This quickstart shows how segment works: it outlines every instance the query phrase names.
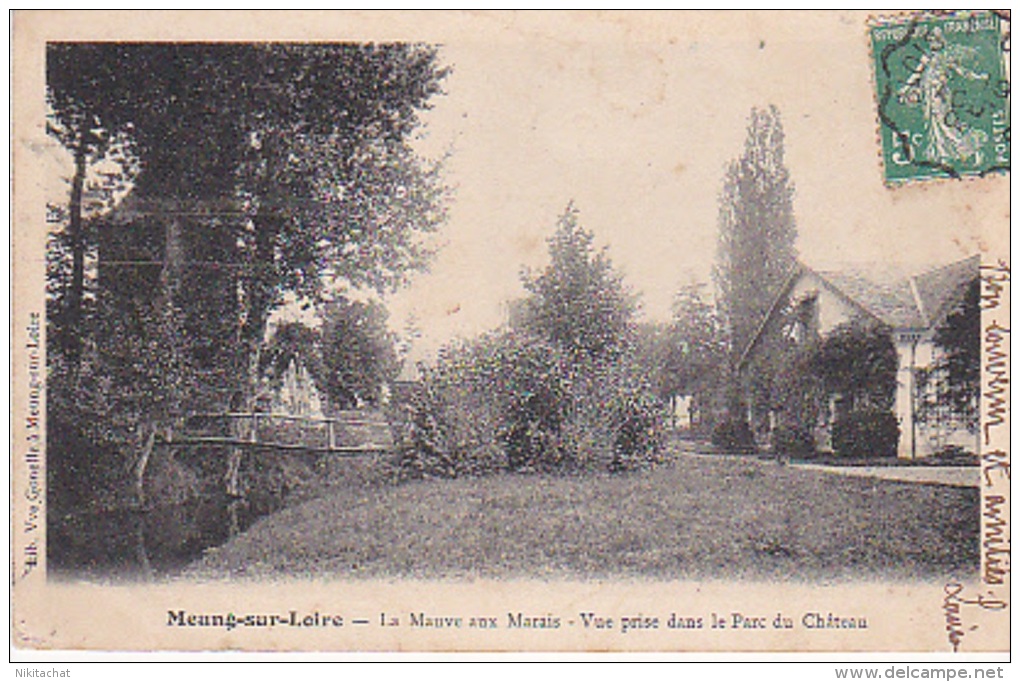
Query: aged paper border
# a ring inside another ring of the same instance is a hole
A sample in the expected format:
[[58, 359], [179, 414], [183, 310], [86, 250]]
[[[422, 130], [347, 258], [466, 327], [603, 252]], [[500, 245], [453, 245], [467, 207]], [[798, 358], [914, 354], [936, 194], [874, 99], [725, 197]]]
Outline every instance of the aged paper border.
[[[32, 505], [42, 502], [31, 481], [45, 481], [45, 452], [31, 450], [45, 431], [44, 410], [38, 430], [26, 422], [46, 371], [44, 353], [28, 330], [44, 320], [44, 204], [39, 200], [42, 169], [33, 151], [44, 136], [43, 46], [48, 39], [115, 40], [388, 40], [411, 39], [445, 43], [468, 35], [527, 41], [529, 35], [582, 35], [593, 28], [569, 14], [246, 12], [18, 12], [13, 19], [13, 180], [12, 443], [12, 554], [13, 645], [23, 650], [339, 651], [834, 652], [949, 652], [947, 610], [956, 588], [939, 583], [818, 585], [792, 584], [605, 582], [565, 583], [523, 582], [417, 583], [399, 582], [171, 583], [140, 586], [111, 586], [47, 583], [45, 573], [45, 536], [19, 531]], [[337, 630], [172, 628], [165, 623], [170, 608], [199, 612], [321, 611], [377, 619], [380, 612], [424, 611], [464, 615], [514, 612], [573, 613], [582, 610], [606, 614], [744, 612], [799, 614], [809, 610], [864, 615], [872, 626], [866, 631], [728, 632], [724, 638], [709, 630], [635, 633], [505, 630], [494, 633], [346, 627]], [[959, 200], [975, 202], [975, 218], [984, 224], [983, 263], [1008, 265], [1008, 178], [969, 179]], [[968, 653], [1009, 651], [1009, 613], [964, 603], [959, 606]], [[632, 35], [661, 38], [670, 26], [693, 17], [623, 13], [603, 16]], [[987, 452], [1003, 452], [991, 465], [1009, 458], [1008, 386], [1005, 413], [989, 421], [983, 408]], [[986, 467], [985, 500], [1002, 495], [1002, 518], [1009, 520], [1009, 479], [1001, 465]], [[984, 313], [983, 334], [1009, 328], [1009, 285], [1002, 281], [997, 307]], [[984, 582], [964, 586], [955, 595], [972, 601], [1009, 598], [1009, 575], [1001, 585]], [[984, 390], [994, 392], [1008, 375], [1008, 360], [988, 357], [997, 346], [985, 344]], [[727, 15], [700, 14], [696, 23], [725, 30]], [[852, 58], [870, 60], [865, 16], [860, 18], [861, 52]], [[949, 181], [935, 180], [902, 191], [943, 192]], [[40, 567], [27, 572], [26, 561], [32, 541], [40, 557]], [[798, 15], [809, 26], [818, 15]], [[989, 569], [988, 555], [983, 553], [982, 569]]]

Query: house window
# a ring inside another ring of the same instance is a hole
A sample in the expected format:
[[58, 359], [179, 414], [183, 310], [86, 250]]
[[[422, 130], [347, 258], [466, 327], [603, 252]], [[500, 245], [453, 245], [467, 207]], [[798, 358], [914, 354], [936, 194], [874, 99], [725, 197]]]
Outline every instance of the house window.
[[818, 330], [817, 292], [811, 292], [798, 299], [790, 302], [785, 311], [785, 317], [786, 321], [783, 328], [784, 335], [798, 345], [805, 343]]

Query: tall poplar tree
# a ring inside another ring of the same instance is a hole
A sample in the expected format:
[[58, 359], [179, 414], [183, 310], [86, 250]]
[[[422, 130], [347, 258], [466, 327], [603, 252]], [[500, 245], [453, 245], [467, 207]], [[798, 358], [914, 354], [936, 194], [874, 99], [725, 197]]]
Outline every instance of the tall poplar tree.
[[719, 204], [719, 231], [717, 257], [714, 275], [719, 294], [719, 303], [729, 334], [730, 351], [734, 359], [739, 357], [762, 321], [796, 259], [795, 242], [797, 234], [793, 208], [794, 187], [784, 161], [784, 133], [779, 112], [775, 106], [752, 109], [743, 153], [727, 167]]

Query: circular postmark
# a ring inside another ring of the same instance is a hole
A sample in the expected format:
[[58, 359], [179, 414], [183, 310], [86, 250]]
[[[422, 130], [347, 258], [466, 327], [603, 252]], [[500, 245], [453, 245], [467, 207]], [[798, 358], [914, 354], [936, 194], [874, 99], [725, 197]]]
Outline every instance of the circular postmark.
[[1009, 22], [991, 11], [944, 14], [925, 14], [877, 22], [871, 28], [877, 102], [886, 180], [892, 182], [935, 177], [957, 177], [1008, 171], [1010, 158], [1009, 83], [1003, 56], [1008, 47], [1008, 33], [1002, 29]]

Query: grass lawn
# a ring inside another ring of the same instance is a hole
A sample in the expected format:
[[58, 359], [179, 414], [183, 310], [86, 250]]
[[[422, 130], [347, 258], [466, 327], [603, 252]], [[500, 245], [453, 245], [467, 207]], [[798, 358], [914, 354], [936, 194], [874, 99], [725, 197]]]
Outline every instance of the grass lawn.
[[473, 578], [597, 579], [601, 578], [811, 580], [880, 578], [890, 580], [973, 575], [978, 569], [978, 490], [872, 480], [797, 469], [751, 459], [681, 455], [653, 470], [616, 475], [594, 474], [564, 477], [509, 474], [476, 479], [418, 481], [400, 485], [335, 489], [325, 496], [272, 514], [193, 565], [186, 574], [192, 578], [250, 577], [257, 578]]

